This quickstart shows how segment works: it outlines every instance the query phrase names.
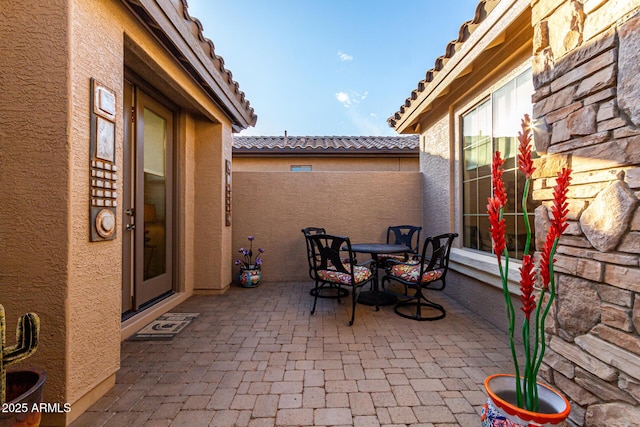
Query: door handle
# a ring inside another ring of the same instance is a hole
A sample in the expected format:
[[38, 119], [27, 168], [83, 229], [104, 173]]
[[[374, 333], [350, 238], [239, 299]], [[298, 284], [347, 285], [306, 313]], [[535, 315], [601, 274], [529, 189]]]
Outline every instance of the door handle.
[[136, 225], [134, 224], [126, 224], [126, 227], [125, 227], [127, 231], [133, 231], [136, 227]]

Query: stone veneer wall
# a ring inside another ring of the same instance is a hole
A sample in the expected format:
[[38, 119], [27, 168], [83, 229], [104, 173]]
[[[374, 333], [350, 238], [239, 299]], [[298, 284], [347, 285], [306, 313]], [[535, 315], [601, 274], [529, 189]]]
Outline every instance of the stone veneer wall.
[[534, 118], [537, 122], [536, 146], [541, 155], [535, 177], [534, 197], [544, 203], [536, 212], [536, 230], [544, 230], [556, 172], [566, 165], [574, 170], [569, 194], [569, 226], [561, 239], [557, 257], [558, 298], [547, 328], [551, 339], [541, 376], [561, 390], [572, 402], [571, 425], [600, 426], [640, 425], [640, 211], [637, 207], [640, 186], [640, 0], [532, 0], [532, 24], [534, 28]]

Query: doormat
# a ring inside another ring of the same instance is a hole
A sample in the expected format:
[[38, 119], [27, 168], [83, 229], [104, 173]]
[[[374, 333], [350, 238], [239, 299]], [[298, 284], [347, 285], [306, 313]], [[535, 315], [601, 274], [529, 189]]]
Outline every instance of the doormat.
[[170, 340], [179, 333], [194, 320], [198, 317], [200, 313], [166, 313], [143, 328], [130, 338], [130, 340]]

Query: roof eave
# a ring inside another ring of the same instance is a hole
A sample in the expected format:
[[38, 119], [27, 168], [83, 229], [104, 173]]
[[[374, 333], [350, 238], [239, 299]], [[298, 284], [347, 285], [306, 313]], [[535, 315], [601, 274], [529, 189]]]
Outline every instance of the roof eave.
[[256, 124], [257, 117], [244, 94], [239, 88], [238, 83], [233, 80], [231, 72], [225, 69], [223, 59], [215, 54], [213, 43], [202, 35], [202, 27], [199, 21], [190, 17], [187, 11], [187, 5], [185, 0], [120, 0], [132, 13], [155, 37], [221, 109], [228, 117], [232, 123], [233, 132], [238, 132]]
[[483, 51], [493, 48], [504, 41], [504, 33], [506, 26], [499, 23], [511, 22], [530, 6], [530, 0], [501, 0], [474, 30], [466, 41], [456, 46], [458, 50], [450, 57], [440, 57], [436, 63], [438, 71], [430, 70], [427, 74], [431, 74], [432, 80], [428, 82], [423, 81], [419, 83], [425, 87], [420, 91], [420, 86], [412, 92], [411, 96], [394, 116], [388, 119], [389, 125], [401, 134], [409, 134], [420, 133], [419, 121], [422, 115], [430, 110], [432, 105], [435, 100], [448, 94], [450, 87], [455, 80], [468, 74], [473, 68], [473, 62]]

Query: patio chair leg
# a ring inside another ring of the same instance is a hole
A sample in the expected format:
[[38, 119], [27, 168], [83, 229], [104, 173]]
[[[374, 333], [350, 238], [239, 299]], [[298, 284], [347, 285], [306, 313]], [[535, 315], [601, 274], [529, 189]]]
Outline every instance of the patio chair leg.
[[359, 294], [359, 292], [356, 292], [356, 288], [354, 286], [352, 293], [352, 314], [351, 319], [349, 323], [349, 326], [352, 326], [354, 322], [355, 317], [355, 313], [357, 298], [357, 294]]
[[[446, 312], [443, 306], [432, 301], [423, 296], [421, 289], [418, 288], [414, 297], [408, 300], [398, 302], [394, 308], [394, 311], [399, 315], [406, 318], [421, 321], [429, 321], [442, 319], [446, 316]], [[422, 313], [423, 308], [430, 308], [437, 313], [434, 315], [424, 317]], [[409, 308], [415, 306], [415, 315], [409, 314], [400, 310], [403, 306]]]
[[316, 281], [315, 288], [316, 292], [314, 294], [314, 300], [313, 307], [311, 311], [311, 315], [313, 315], [315, 313], [317, 300], [318, 296], [318, 284]]

